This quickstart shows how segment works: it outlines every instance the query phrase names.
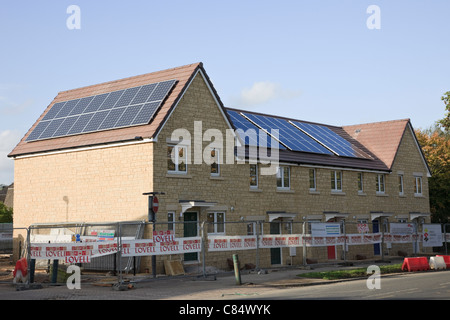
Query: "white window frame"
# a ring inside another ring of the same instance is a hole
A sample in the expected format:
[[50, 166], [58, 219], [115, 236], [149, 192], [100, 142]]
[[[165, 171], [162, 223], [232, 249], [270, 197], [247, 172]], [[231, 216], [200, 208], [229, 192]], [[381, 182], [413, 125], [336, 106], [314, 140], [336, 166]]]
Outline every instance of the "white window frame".
[[[331, 191], [334, 192], [342, 192], [343, 190], [343, 172], [339, 170], [331, 170]], [[340, 177], [338, 180], [338, 173]], [[337, 182], [340, 182], [340, 186], [338, 186], [339, 183]]]
[[[212, 224], [208, 222], [208, 228], [207, 233], [210, 234], [221, 234], [221, 235], [225, 234], [225, 212], [223, 211], [210, 211], [208, 212], [207, 213], [207, 221], [209, 222], [213, 222]], [[218, 221], [218, 215], [222, 213], [223, 218], [222, 221]], [[218, 231], [218, 226], [220, 225], [224, 226], [222, 231]], [[213, 217], [213, 221], [209, 221], [210, 215], [214, 216]], [[212, 226], [212, 232], [210, 229]]]
[[[220, 149], [216, 148], [212, 148], [211, 151], [211, 159], [210, 172], [211, 176], [216, 177], [220, 176]], [[217, 172], [213, 172], [213, 165], [216, 164], [217, 166]], [[213, 156], [212, 154], [214, 151], [215, 155]]]
[[[249, 180], [250, 188], [252, 188], [257, 189], [259, 184], [259, 180], [258, 175], [259, 169], [257, 164], [250, 164], [249, 171], [250, 178]], [[251, 183], [252, 181], [251, 177], [255, 176], [256, 185], [252, 185]], [[253, 176], [252, 173], [252, 166], [255, 166], [255, 173]]]
[[259, 236], [263, 235], [263, 223], [258, 223], [254, 221], [252, 222], [248, 222], [247, 225], [247, 235], [252, 236], [252, 235], [256, 236], [257, 235], [256, 232], [258, 224], [259, 226]]
[[[168, 146], [167, 144], [167, 148], [172, 147], [174, 151], [175, 161], [176, 162], [171, 161], [173, 162], [175, 166], [175, 170], [171, 170], [167, 168], [169, 174], [187, 174], [188, 170], [187, 159], [187, 146], [179, 145], [173, 145], [169, 144]], [[184, 159], [181, 159], [185, 166], [185, 170], [180, 170], [179, 167], [180, 162], [179, 153], [180, 148], [184, 150], [183, 155], [184, 153]], [[171, 159], [168, 155], [167, 160]]]
[[357, 181], [358, 193], [364, 193], [364, 176], [363, 172], [358, 172], [357, 177]]
[[312, 191], [317, 191], [317, 182], [316, 169], [312, 168], [313, 169], [309, 169], [309, 190]]
[[415, 183], [414, 186], [414, 196], [422, 196], [423, 194], [423, 181], [422, 176], [414, 176]]
[[399, 190], [399, 195], [402, 196], [404, 195], [404, 179], [403, 174], [398, 174]]
[[[290, 167], [288, 166], [279, 166], [277, 172], [276, 176], [277, 182], [277, 189], [282, 190], [290, 190]], [[285, 174], [285, 170], [287, 170], [288, 176], [287, 186], [286, 187]], [[281, 178], [281, 186], [278, 186], [278, 180], [280, 176]]]
[[386, 185], [385, 176], [384, 174], [377, 174], [376, 179], [376, 193], [379, 194], [385, 194], [386, 189]]
[[168, 226], [168, 230], [175, 231], [175, 216], [176, 216], [174, 211], [169, 211], [167, 214]]

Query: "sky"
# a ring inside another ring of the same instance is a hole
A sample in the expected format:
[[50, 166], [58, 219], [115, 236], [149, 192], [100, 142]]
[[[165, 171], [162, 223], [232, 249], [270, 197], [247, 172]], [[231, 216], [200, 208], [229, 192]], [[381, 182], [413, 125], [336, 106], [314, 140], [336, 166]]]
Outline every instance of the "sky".
[[[414, 128], [428, 128], [445, 115], [445, 107], [440, 97], [450, 89], [450, 18], [450, 1], [446, 0], [328, 0], [229, 1], [205, 0], [140, 1], [28, 0], [0, 1], [0, 184], [12, 184], [14, 161], [6, 156], [27, 132], [59, 92], [202, 61], [206, 71], [225, 106], [339, 126], [344, 125], [409, 118]], [[73, 11], [74, 4], [80, 11]]]

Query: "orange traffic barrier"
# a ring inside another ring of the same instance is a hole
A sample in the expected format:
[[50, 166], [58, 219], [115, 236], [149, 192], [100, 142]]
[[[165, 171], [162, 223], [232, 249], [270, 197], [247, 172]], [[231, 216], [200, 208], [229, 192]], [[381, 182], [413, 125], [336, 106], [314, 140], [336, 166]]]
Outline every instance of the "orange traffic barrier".
[[415, 257], [413, 258], [404, 258], [404, 261], [402, 265], [402, 269], [403, 271], [408, 270], [409, 272], [414, 271], [422, 271], [429, 270], [430, 268], [427, 257]]
[[450, 255], [435, 255], [438, 256], [442, 256], [444, 259], [444, 261], [446, 265], [447, 269], [450, 269]]

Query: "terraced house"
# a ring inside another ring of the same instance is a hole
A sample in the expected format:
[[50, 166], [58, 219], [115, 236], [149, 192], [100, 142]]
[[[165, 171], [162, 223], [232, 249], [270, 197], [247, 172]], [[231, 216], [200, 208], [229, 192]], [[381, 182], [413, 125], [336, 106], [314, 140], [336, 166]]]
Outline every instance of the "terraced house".
[[[181, 236], [198, 235], [202, 221], [208, 222], [207, 235], [229, 235], [310, 233], [311, 222], [346, 222], [347, 233], [357, 232], [357, 225], [367, 223], [371, 232], [381, 232], [387, 222], [430, 222], [427, 178], [431, 175], [409, 119], [344, 126], [335, 126], [228, 108], [224, 106], [201, 62], [189, 65], [62, 92], [58, 94], [10, 154], [15, 162], [14, 227], [26, 227], [38, 223], [128, 221], [147, 220], [147, 198], [142, 194], [151, 191], [165, 192], [159, 199], [158, 221], [179, 222], [176, 233]], [[304, 253], [300, 250], [294, 254], [288, 247], [261, 251], [261, 266], [301, 263]], [[346, 253], [350, 258], [359, 253], [372, 257], [389, 251], [389, 245], [381, 252], [379, 244], [349, 247]], [[340, 259], [340, 252], [335, 245], [321, 248], [311, 248], [311, 255], [318, 259]], [[210, 252], [207, 262], [223, 268], [230, 252]], [[200, 262], [200, 254], [181, 255], [184, 262]], [[253, 258], [249, 252], [241, 259], [253, 262]], [[402, 248], [412, 253], [413, 246], [409, 244]]]

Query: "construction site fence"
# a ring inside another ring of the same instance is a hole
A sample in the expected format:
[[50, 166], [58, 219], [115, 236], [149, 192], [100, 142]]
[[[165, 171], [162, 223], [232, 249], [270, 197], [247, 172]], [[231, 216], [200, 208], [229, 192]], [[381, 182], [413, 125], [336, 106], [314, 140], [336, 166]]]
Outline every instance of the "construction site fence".
[[[412, 256], [430, 252], [437, 247], [446, 254], [448, 253], [447, 243], [450, 242], [450, 231], [449, 224], [399, 223], [387, 222], [377, 223], [364, 221], [360, 222], [319, 222], [313, 221], [297, 222], [285, 220], [271, 222], [257, 221], [216, 222], [210, 221], [173, 221], [157, 222], [135, 221], [102, 223], [68, 223], [32, 225], [27, 228], [14, 228], [10, 225], [0, 227], [1, 242], [8, 240], [12, 245], [16, 233], [22, 234], [21, 241], [15, 241], [16, 259], [25, 258], [28, 263], [28, 271], [32, 273], [36, 270], [45, 270], [51, 274], [52, 268], [76, 264], [84, 273], [95, 272], [112, 275], [122, 282], [125, 277], [140, 275], [145, 276], [188, 274], [198, 276], [206, 276], [211, 273], [231, 271], [233, 267], [232, 258], [234, 254], [238, 254], [242, 267], [256, 270], [277, 266], [300, 266], [318, 262], [345, 262], [349, 260], [377, 257], [383, 259], [387, 256], [397, 256], [402, 254]], [[180, 266], [184, 270], [180, 273], [171, 273], [172, 264]], [[12, 246], [8, 245], [3, 252], [12, 256]]]

